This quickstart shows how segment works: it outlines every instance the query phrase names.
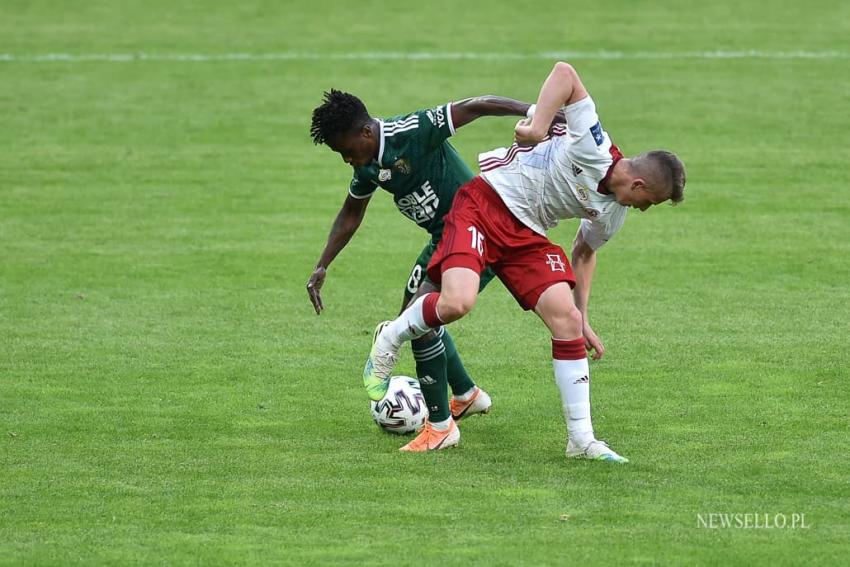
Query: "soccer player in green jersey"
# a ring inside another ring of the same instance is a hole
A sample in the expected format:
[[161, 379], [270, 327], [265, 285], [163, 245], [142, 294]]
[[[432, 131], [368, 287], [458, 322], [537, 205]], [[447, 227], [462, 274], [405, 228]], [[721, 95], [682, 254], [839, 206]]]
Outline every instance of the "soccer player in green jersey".
[[[431, 237], [414, 264], [404, 292], [403, 310], [414, 297], [437, 289], [430, 282], [424, 281], [425, 269], [442, 235], [444, 217], [450, 208], [457, 189], [473, 178], [473, 174], [448, 141], [457, 129], [483, 116], [527, 116], [531, 105], [508, 98], [489, 96], [471, 98], [383, 120], [371, 117], [361, 100], [350, 94], [335, 90], [324, 93], [324, 102], [312, 114], [311, 135], [315, 144], [326, 144], [354, 169], [347, 197], [332, 226], [327, 243], [307, 284], [308, 295], [318, 315], [324, 307], [320, 292], [325, 280], [328, 266], [349, 241], [360, 225], [371, 197], [379, 187], [392, 194], [397, 207], [402, 214], [430, 233]], [[452, 338], [441, 328], [412, 342], [417, 374], [430, 414], [429, 420], [435, 428], [449, 428], [452, 420], [487, 412], [492, 404], [489, 396], [473, 382], [465, 370]], [[492, 272], [484, 272], [481, 281], [481, 289], [493, 278]], [[368, 391], [372, 399], [379, 400], [383, 394]], [[447, 383], [454, 396], [449, 404]]]

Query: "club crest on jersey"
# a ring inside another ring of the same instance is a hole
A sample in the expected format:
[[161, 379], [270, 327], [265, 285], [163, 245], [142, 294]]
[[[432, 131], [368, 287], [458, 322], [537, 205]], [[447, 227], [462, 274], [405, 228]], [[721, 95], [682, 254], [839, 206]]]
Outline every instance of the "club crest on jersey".
[[600, 214], [598, 210], [590, 208], [586, 208], [585, 210], [589, 218], [593, 219], [597, 218]]
[[547, 263], [550, 267], [552, 272], [558, 272], [556, 271], [566, 272], [564, 263], [559, 254], [547, 254]]
[[378, 181], [381, 182], [385, 182], [390, 180], [392, 176], [392, 171], [389, 169], [380, 169], [378, 175]]
[[584, 201], [589, 201], [589, 188], [581, 183], [576, 183], [575, 188], [576, 192], [579, 198]]
[[409, 163], [405, 158], [400, 158], [393, 164], [393, 168], [403, 174], [407, 175], [411, 173], [411, 168]]
[[604, 142], [604, 138], [602, 130], [601, 124], [602, 123], [598, 122], [589, 129], [591, 133], [597, 146], [601, 146]]

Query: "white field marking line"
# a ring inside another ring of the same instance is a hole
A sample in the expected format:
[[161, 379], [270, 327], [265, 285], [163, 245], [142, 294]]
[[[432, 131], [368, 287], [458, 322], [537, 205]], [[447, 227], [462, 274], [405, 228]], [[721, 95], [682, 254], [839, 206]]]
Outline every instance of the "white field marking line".
[[466, 52], [365, 52], [343, 53], [289, 52], [265, 53], [210, 53], [206, 54], [176, 53], [101, 53], [79, 54], [55, 53], [36, 55], [0, 54], [0, 62], [25, 63], [56, 62], [114, 62], [165, 61], [189, 62], [246, 61], [356, 60], [402, 60], [406, 61], [427, 60], [565, 60], [664, 60], [687, 59], [779, 59], [783, 60], [802, 59], [850, 59], [850, 51], [778, 51], [743, 50], [739, 51], [625, 52], [621, 51], [555, 51], [531, 53]]

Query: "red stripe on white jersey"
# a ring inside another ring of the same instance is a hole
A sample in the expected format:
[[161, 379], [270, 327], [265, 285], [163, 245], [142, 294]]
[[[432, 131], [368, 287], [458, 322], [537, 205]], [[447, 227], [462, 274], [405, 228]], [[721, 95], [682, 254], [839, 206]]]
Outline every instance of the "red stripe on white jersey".
[[521, 153], [529, 152], [534, 149], [534, 146], [521, 147], [514, 144], [504, 158], [499, 159], [493, 158], [480, 162], [480, 168], [482, 172], [488, 171], [506, 165], [511, 162]]
[[[492, 157], [479, 161], [479, 166], [482, 172], [487, 171], [506, 165], [514, 160], [518, 154], [533, 150], [536, 146], [518, 146], [515, 142], [509, 149], [505, 156], [501, 158]], [[559, 124], [554, 126], [550, 136], [547, 135], [541, 142], [544, 142], [554, 137], [560, 137], [566, 135], [566, 126]]]

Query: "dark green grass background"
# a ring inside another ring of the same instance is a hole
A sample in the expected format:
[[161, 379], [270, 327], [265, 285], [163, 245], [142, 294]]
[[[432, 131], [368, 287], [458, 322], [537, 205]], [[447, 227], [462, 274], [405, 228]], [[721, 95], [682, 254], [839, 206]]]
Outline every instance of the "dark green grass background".
[[[402, 439], [380, 434], [370, 421], [359, 375], [374, 323], [395, 314], [407, 272], [426, 235], [398, 214], [385, 194], [376, 194], [360, 232], [328, 272], [323, 316], [314, 315], [304, 288], [347, 187], [350, 170], [328, 149], [312, 147], [308, 134], [310, 112], [330, 86], [360, 94], [375, 115], [400, 113], [486, 92], [533, 100], [553, 60], [370, 61], [366, 60], [61, 62], [0, 61], [0, 564], [546, 564], [836, 564], [850, 554], [848, 330], [850, 219], [847, 173], [850, 133], [850, 9], [844, 2], [544, 2], [521, 4], [441, 1], [424, 4], [305, 2], [3, 2], [0, 6], [0, 53], [15, 55], [122, 53], [439, 52], [518, 53], [615, 50], [627, 53], [737, 50], [839, 52], [821, 59], [574, 59], [609, 131], [627, 155], [659, 146], [679, 151], [689, 169], [685, 204], [631, 215], [622, 232], [600, 253], [591, 318], [610, 352], [592, 367], [596, 432], [633, 461], [623, 468], [566, 460], [558, 395], [552, 379], [548, 335], [534, 316], [523, 314], [500, 284], [487, 289], [472, 315], [451, 327], [469, 369], [494, 398], [493, 414], [464, 423], [460, 449], [427, 455], [398, 454]], [[698, 513], [806, 514], [807, 530], [700, 529]], [[510, 143], [513, 119], [486, 119], [462, 129], [454, 143], [471, 164], [479, 151]], [[552, 239], [568, 246], [576, 227], [574, 220], [552, 232]], [[414, 372], [408, 352], [398, 371]]]

